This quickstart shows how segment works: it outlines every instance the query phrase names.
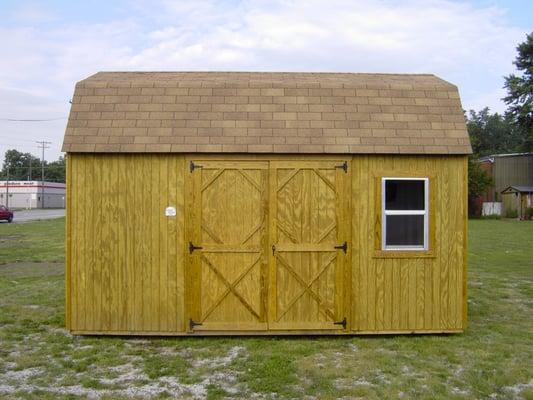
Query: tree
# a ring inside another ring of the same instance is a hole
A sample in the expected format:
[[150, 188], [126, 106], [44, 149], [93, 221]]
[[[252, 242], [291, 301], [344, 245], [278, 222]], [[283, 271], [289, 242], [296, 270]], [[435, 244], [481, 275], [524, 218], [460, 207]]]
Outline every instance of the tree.
[[474, 154], [478, 157], [493, 154], [517, 152], [523, 141], [520, 130], [515, 127], [512, 120], [507, 116], [503, 116], [497, 113], [491, 114], [487, 107], [478, 112], [470, 110], [467, 119], [467, 128], [470, 138]]
[[[1, 171], [0, 172], [0, 179], [4, 180], [8, 178], [8, 170], [10, 180], [40, 180], [41, 178], [41, 160], [29, 153], [23, 153], [13, 149], [6, 151]], [[57, 182], [65, 182], [65, 159], [61, 156], [58, 160], [49, 163], [45, 161], [44, 166], [44, 176], [45, 180]], [[30, 162], [31, 164], [31, 178], [30, 175]]]
[[493, 184], [491, 177], [481, 168], [479, 162], [472, 157], [469, 157], [468, 162], [468, 209], [469, 215], [478, 215], [481, 211], [478, 204], [476, 204], [476, 199], [485, 194]]
[[6, 179], [8, 174], [8, 168], [9, 170], [9, 178], [12, 180], [30, 180], [30, 162], [31, 164], [32, 176], [31, 178], [34, 179], [39, 176], [40, 163], [40, 159], [34, 156], [30, 153], [23, 153], [13, 149], [6, 151], [2, 168], [1, 175], [2, 179]]
[[522, 151], [533, 151], [533, 32], [527, 35], [525, 42], [521, 43], [517, 46], [518, 55], [513, 63], [519, 71], [522, 71], [520, 76], [513, 74], [506, 77], [504, 86], [509, 94], [503, 99], [508, 106], [508, 113], [517, 128], [521, 131], [523, 139], [521, 147]]
[[66, 164], [64, 157], [60, 156], [58, 160], [46, 164], [45, 174], [46, 180], [57, 182], [65, 182], [65, 178]]

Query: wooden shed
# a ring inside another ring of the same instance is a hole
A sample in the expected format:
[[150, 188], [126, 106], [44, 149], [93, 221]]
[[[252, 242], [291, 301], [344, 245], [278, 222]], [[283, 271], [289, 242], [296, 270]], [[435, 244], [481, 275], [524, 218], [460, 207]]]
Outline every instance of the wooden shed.
[[166, 335], [250, 334], [359, 334], [460, 332], [466, 328], [467, 184], [467, 156], [471, 151], [457, 87], [432, 75], [319, 73], [134, 72], [102, 72], [77, 83], [63, 146], [67, 159], [66, 324], [73, 334]]

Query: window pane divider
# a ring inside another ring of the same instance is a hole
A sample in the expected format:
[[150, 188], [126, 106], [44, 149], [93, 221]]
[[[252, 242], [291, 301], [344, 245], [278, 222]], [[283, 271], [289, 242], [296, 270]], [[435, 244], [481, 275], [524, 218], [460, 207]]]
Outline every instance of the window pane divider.
[[385, 210], [385, 214], [388, 215], [425, 215], [427, 211], [423, 210]]

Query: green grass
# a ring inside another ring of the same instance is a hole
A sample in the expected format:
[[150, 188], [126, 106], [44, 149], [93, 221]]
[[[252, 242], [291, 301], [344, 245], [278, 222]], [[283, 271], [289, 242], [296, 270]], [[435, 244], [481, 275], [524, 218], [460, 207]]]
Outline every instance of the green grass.
[[0, 264], [25, 261], [36, 262], [64, 262], [64, 218], [15, 224], [0, 223]]
[[0, 260], [5, 263], [20, 262], [0, 266], [0, 398], [83, 398], [88, 396], [106, 398], [202, 398], [213, 399], [236, 398], [318, 398], [322, 399], [353, 398], [377, 399], [390, 398], [447, 399], [491, 398], [500, 399], [533, 399], [533, 223], [504, 220], [470, 220], [469, 261], [469, 328], [465, 334], [420, 336], [253, 338], [143, 338], [73, 337], [63, 330], [63, 265], [49, 262], [62, 260], [63, 220], [52, 220], [18, 225], [0, 225]]

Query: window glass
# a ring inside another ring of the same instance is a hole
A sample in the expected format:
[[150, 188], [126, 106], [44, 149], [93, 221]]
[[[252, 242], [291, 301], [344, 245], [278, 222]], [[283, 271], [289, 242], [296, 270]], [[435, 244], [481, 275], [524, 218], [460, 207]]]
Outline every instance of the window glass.
[[391, 179], [386, 181], [386, 210], [424, 210], [425, 204], [425, 200], [424, 191], [425, 181], [421, 180], [397, 180]]
[[427, 201], [428, 180], [425, 178], [411, 179], [389, 178], [383, 178], [383, 187], [382, 208], [383, 206], [382, 246], [384, 250], [393, 250], [397, 249], [414, 250], [418, 250], [427, 249], [428, 216]]
[[387, 246], [424, 246], [424, 215], [386, 215], [387, 220], [386, 224], [387, 228], [386, 233], [386, 242]]

